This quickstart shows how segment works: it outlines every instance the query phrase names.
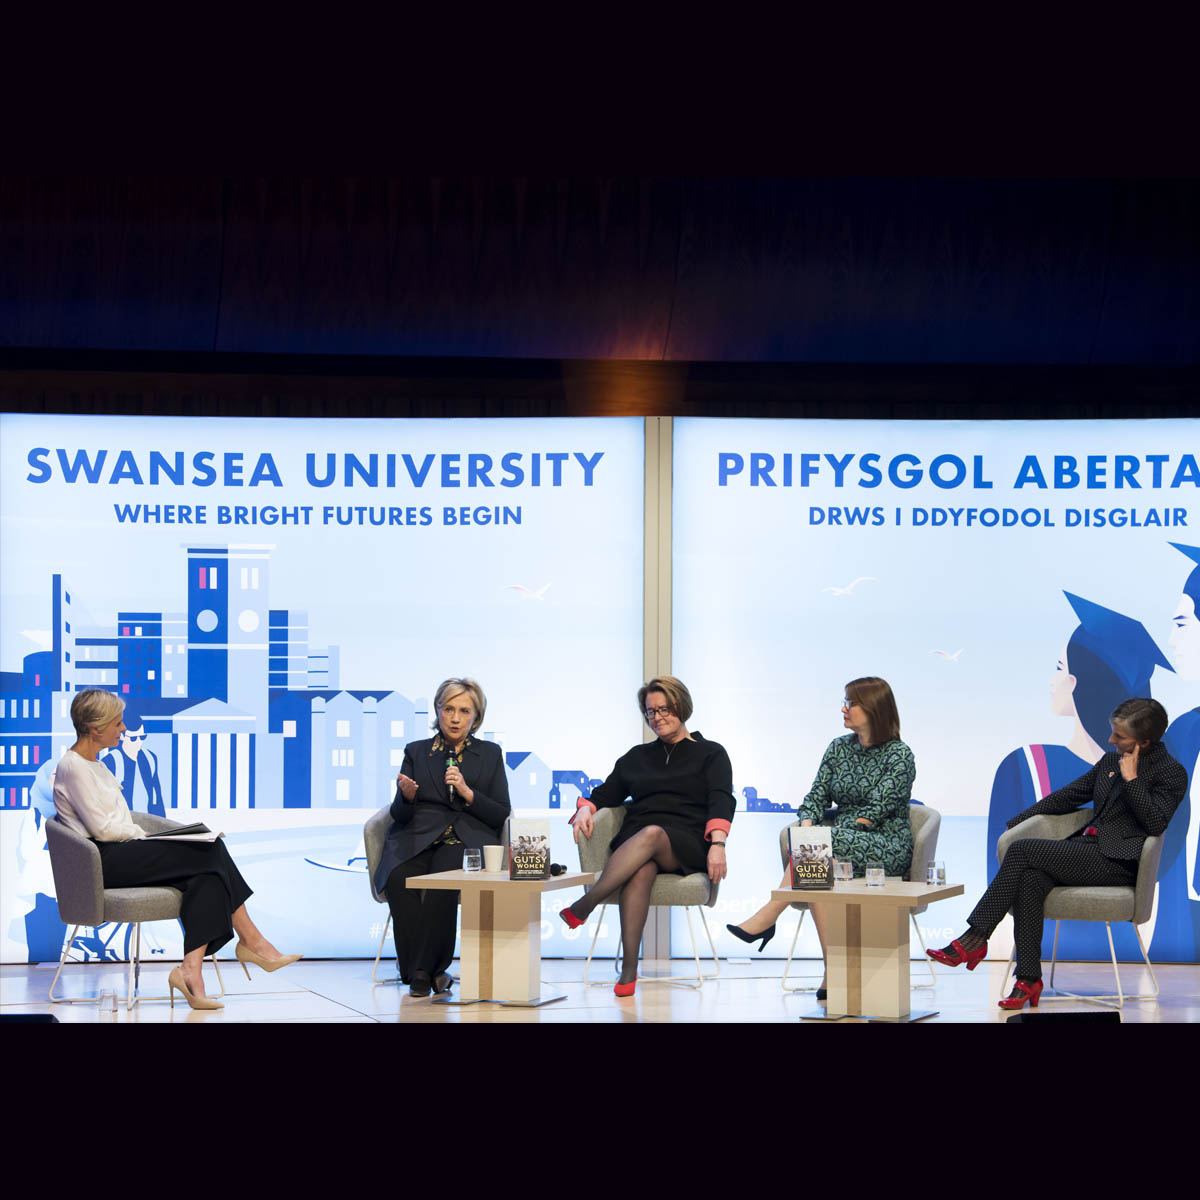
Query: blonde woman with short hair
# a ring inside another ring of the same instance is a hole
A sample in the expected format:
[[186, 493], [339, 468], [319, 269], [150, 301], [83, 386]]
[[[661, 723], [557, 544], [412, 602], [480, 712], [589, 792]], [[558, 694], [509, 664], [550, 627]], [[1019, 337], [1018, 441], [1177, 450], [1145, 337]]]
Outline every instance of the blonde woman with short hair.
[[183, 842], [147, 838], [144, 830], [134, 822], [116, 777], [99, 759], [100, 752], [117, 746], [125, 729], [122, 717], [125, 702], [107, 690], [89, 689], [76, 694], [70, 711], [78, 738], [59, 761], [54, 775], [53, 792], [58, 819], [71, 830], [94, 841], [100, 854], [105, 887], [172, 886], [182, 893], [180, 919], [184, 929], [184, 958], [168, 978], [171, 1003], [177, 989], [192, 1009], [221, 1009], [223, 1004], [206, 996], [202, 974], [203, 959], [238, 935], [235, 953], [249, 977], [249, 962], [271, 972], [298, 960], [302, 955], [284, 955], [256, 928], [244, 905], [252, 893], [222, 842]]

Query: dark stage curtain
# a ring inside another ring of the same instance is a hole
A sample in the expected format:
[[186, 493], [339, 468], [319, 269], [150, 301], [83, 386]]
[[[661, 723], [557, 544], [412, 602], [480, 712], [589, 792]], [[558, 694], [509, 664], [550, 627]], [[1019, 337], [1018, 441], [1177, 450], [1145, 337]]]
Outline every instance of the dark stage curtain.
[[0, 347], [254, 354], [645, 361], [885, 364], [1196, 365], [1200, 360], [1200, 183], [1189, 181], [330, 179], [8, 179], [0, 181]]

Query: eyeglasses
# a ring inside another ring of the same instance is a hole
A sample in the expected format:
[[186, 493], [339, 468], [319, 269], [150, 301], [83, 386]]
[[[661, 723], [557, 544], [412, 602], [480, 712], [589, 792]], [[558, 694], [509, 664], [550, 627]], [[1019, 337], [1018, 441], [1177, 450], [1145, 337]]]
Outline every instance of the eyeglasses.
[[845, 697], [842, 698], [841, 707], [844, 710], [848, 710], [853, 707], [858, 703], [854, 702]]
[[661, 716], [670, 715], [672, 711], [669, 707], [664, 706], [645, 710], [645, 719], [652, 720]]

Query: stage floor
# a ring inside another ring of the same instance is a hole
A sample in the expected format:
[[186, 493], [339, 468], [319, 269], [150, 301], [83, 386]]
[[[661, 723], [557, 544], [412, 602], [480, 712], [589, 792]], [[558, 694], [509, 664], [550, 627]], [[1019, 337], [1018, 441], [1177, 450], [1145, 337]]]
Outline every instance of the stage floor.
[[[584, 985], [582, 960], [544, 960], [541, 975], [548, 990], [566, 994], [564, 999], [532, 1009], [486, 1004], [447, 1006], [409, 997], [407, 987], [396, 982], [372, 983], [370, 960], [304, 961], [272, 975], [253, 970], [249, 982], [234, 959], [221, 964], [227, 992], [223, 1011], [191, 1011], [177, 993], [173, 1011], [165, 998], [169, 963], [154, 962], [142, 968], [142, 1001], [129, 1013], [122, 1006], [115, 1016], [84, 1004], [49, 1004], [48, 993], [56, 964], [0, 966], [0, 1016], [53, 1013], [61, 1022], [82, 1024], [239, 1023], [321, 1023], [514, 1024], [629, 1023], [799, 1024], [798, 1016], [817, 1007], [813, 992], [784, 994], [780, 986], [782, 961], [723, 960], [719, 977], [698, 990], [680, 984], [639, 984], [635, 997], [620, 1000], [611, 993], [612, 963], [595, 962], [592, 978], [609, 981], [605, 987]], [[913, 990], [913, 1010], [939, 1010], [925, 1023], [986, 1024], [1003, 1022], [1010, 1014], [996, 1006], [1003, 992], [1005, 963], [984, 963], [972, 973], [938, 968], [936, 987]], [[1126, 1001], [1121, 1020], [1139, 1023], [1200, 1023], [1200, 965], [1162, 965], [1155, 968], [1162, 992], [1156, 1001]], [[111, 988], [122, 994], [127, 976], [121, 964], [89, 964], [64, 967], [61, 990], [66, 996], [92, 994]], [[1112, 991], [1111, 965], [1061, 964], [1057, 982], [1076, 991]], [[1125, 990], [1150, 990], [1146, 969], [1130, 964], [1121, 969]], [[1043, 998], [1041, 1012], [1101, 1011], [1097, 1005]], [[683, 973], [691, 960], [643, 963], [646, 974]], [[818, 961], [794, 963], [794, 974], [820, 972]], [[803, 1028], [862, 1023], [848, 1017], [840, 1022], [803, 1022]], [[930, 978], [920, 963], [913, 962], [912, 981], [925, 982]], [[211, 967], [205, 966], [206, 987], [218, 991]], [[380, 966], [381, 976], [395, 969], [387, 961]]]

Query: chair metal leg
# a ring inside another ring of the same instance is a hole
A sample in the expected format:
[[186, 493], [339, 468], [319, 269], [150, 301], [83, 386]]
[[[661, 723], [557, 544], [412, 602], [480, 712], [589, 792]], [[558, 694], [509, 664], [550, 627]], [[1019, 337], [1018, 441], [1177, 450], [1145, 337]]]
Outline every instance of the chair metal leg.
[[[1116, 992], [1112, 994], [1100, 994], [1090, 995], [1072, 992], [1059, 988], [1054, 989], [1056, 994], [1052, 996], [1044, 993], [1042, 999], [1049, 1002], [1058, 999], [1067, 999], [1099, 1004], [1100, 1006], [1121, 1009], [1126, 1001], [1157, 1000], [1159, 993], [1159, 985], [1138, 927], [1135, 923], [1133, 927], [1143, 959], [1150, 972], [1154, 988], [1153, 992], [1125, 995], [1121, 983], [1110, 922], [1105, 922], [1110, 949], [1110, 958], [1116, 984]], [[1055, 954], [1057, 949], [1057, 929], [1056, 927]], [[1053, 986], [1053, 967], [1050, 984]]]
[[387, 938], [391, 923], [390, 909], [380, 941], [373, 967], [371, 978], [375, 983], [392, 982], [396, 980], [379, 980], [377, 974], [378, 969], [382, 954], [382, 950]]
[[1111, 923], [1106, 922], [1106, 928], [1116, 983], [1118, 1001], [1117, 1008], [1123, 1007], [1124, 1001], [1119, 975], [1119, 971], [1115, 954], [1115, 947], [1112, 936], [1111, 929]]
[[716, 969], [708, 978], [714, 978], [720, 975], [720, 959], [715, 949], [715, 946], [702, 905], [698, 909], [706, 935], [708, 939], [713, 959]]
[[923, 954], [924, 960], [929, 969], [931, 976], [931, 983], [911, 984], [912, 988], [928, 988], [936, 986], [937, 979], [933, 967], [933, 960], [928, 957], [922, 933], [915, 914], [910, 914], [913, 926], [916, 931]]
[[81, 926], [75, 924], [64, 942], [60, 956], [58, 967], [49, 989], [49, 999], [51, 1003], [99, 1003], [100, 996], [75, 998], [56, 997], [54, 991], [67, 955]]
[[583, 976], [583, 983], [588, 986], [608, 986], [607, 984], [589, 980], [589, 970], [593, 960], [594, 950], [607, 904], [602, 904], [594, 927], [594, 931], [586, 960]]
[[[140, 922], [132, 922], [132, 944], [128, 967], [125, 1007], [128, 1012], [144, 999], [168, 999], [170, 996], [140, 997]], [[81, 926], [75, 925], [63, 945], [58, 966], [49, 991], [50, 1003], [85, 1003], [98, 1004], [101, 996], [74, 998], [56, 997], [54, 991], [70, 948]], [[218, 961], [214, 953], [208, 956], [214, 968], [220, 988], [216, 998], [222, 997], [227, 993]]]
[[137, 1002], [136, 994], [140, 981], [140, 934], [141, 922], [136, 922], [133, 926], [133, 950], [129, 962], [129, 976], [126, 1003], [126, 1010], [130, 1012]]
[[1144, 995], [1132, 996], [1129, 999], [1157, 999], [1160, 988], [1151, 962], [1148, 957], [1147, 948], [1142, 940], [1139, 927], [1134, 923], [1133, 927], [1145, 964], [1150, 972], [1154, 988], [1153, 993]]
[[[808, 910], [802, 909], [785, 965], [785, 969], [781, 981], [781, 985], [786, 992], [815, 992], [818, 988], [801, 985], [793, 987], [788, 985], [787, 981], [794, 955], [795, 948], [803, 922]], [[815, 978], [810, 976], [800, 976], [800, 978]]]
[[689, 975], [658, 977], [644, 977], [639, 980], [645, 984], [656, 983], [676, 983], [685, 984], [696, 989], [701, 988], [706, 980], [716, 978], [720, 972], [720, 962], [701, 906], [701, 916], [705, 931], [708, 937], [716, 970], [711, 973], [705, 974], [702, 969], [690, 913], [690, 906], [685, 906], [685, 914], [687, 918], [696, 968], [696, 976]]

